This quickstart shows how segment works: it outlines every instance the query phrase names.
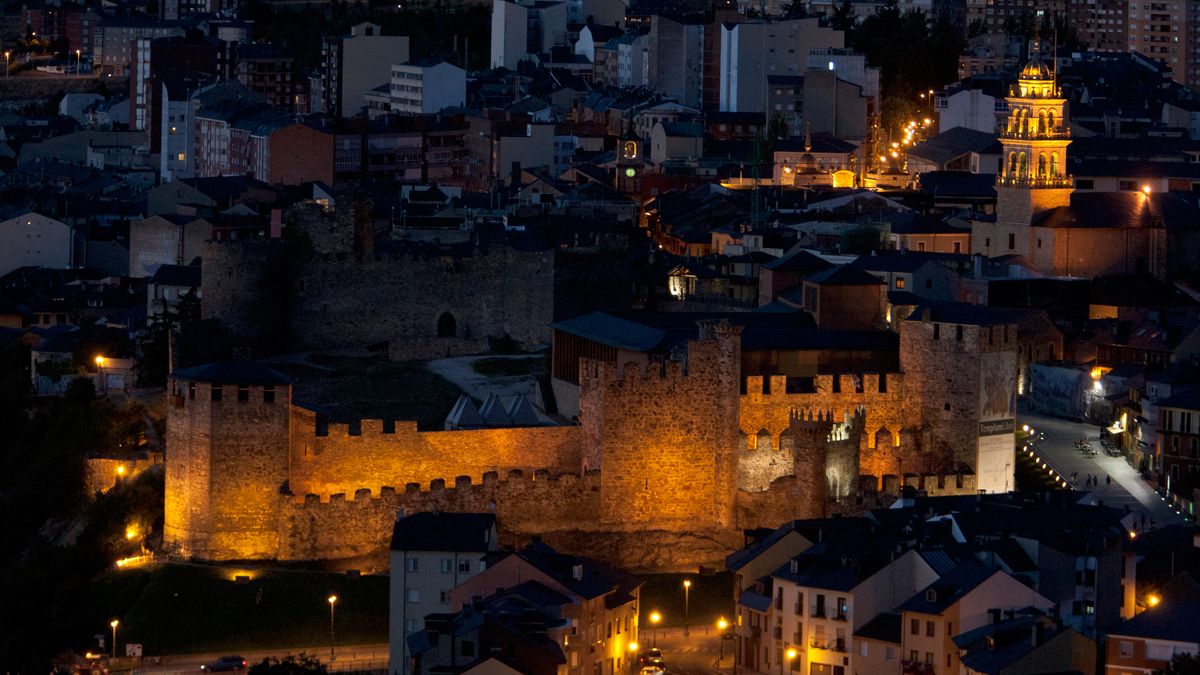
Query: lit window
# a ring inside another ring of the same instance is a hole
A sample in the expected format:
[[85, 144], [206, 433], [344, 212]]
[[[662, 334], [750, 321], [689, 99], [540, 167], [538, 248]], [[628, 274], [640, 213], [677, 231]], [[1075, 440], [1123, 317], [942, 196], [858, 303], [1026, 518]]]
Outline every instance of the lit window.
[[177, 161], [186, 161], [186, 153], [182, 152], [181, 152], [177, 154]]

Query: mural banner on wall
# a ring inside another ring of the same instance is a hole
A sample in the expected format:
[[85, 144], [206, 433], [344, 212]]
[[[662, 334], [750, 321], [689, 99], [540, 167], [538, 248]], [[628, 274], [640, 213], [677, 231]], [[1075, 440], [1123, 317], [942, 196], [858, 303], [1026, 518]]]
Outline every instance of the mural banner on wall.
[[1015, 488], [1013, 482], [1015, 458], [1015, 423], [1017, 388], [1017, 363], [1015, 351], [981, 353], [980, 364], [979, 422], [977, 453], [977, 484], [979, 489], [989, 492], [1006, 492]]

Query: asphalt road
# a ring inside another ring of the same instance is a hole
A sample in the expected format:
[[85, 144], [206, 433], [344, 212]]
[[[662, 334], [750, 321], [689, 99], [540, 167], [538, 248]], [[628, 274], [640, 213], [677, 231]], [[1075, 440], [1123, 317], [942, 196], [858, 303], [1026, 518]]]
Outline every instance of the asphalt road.
[[[1183, 517], [1171, 510], [1167, 503], [1149, 486], [1123, 457], [1110, 457], [1104, 454], [1100, 439], [1099, 426], [1046, 416], [1025, 413], [1018, 415], [1017, 425], [1029, 424], [1037, 433], [1046, 435], [1034, 445], [1036, 453], [1058, 472], [1069, 479], [1074, 475], [1074, 487], [1079, 490], [1092, 492], [1097, 500], [1118, 508], [1128, 507], [1135, 514], [1140, 530], [1141, 515], [1145, 515], [1148, 527], [1152, 519], [1155, 525], [1188, 522]], [[1087, 438], [1094, 449], [1101, 452], [1093, 456], [1084, 455], [1074, 445], [1075, 441]], [[1097, 477], [1096, 487], [1086, 487], [1086, 478], [1089, 474]], [[1112, 478], [1111, 484], [1106, 481], [1107, 476]]]
[[[641, 635], [642, 644], [648, 647], [653, 646], [657, 639], [657, 646], [662, 650], [668, 673], [672, 675], [712, 675], [723, 672], [728, 672], [732, 665], [732, 659], [728, 653], [724, 655], [723, 670], [718, 670], [716, 666], [720, 645], [715, 628], [704, 626], [690, 628], [688, 636], [684, 637], [682, 628], [672, 628], [660, 629], [656, 639], [653, 631], [645, 632]], [[732, 644], [726, 640], [726, 648]]]
[[[322, 645], [258, 651], [232, 652], [244, 658], [250, 666], [269, 657], [282, 657], [288, 654], [306, 653], [315, 656], [323, 662], [331, 666], [332, 671], [374, 668], [386, 668], [389, 656], [387, 644], [344, 646], [339, 645], [334, 652], [335, 659], [330, 661], [330, 648], [327, 644]], [[162, 675], [176, 673], [199, 674], [201, 665], [209, 663], [224, 655], [231, 655], [230, 651], [220, 653], [166, 656], [160, 664], [151, 665], [151, 659], [146, 659], [146, 666], [133, 670], [133, 675]]]

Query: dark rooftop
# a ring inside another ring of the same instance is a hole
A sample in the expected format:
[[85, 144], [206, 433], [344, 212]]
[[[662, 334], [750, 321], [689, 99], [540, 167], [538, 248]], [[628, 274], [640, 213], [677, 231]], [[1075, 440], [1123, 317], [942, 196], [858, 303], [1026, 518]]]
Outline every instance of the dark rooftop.
[[496, 519], [494, 514], [468, 513], [440, 513], [420, 512], [402, 518], [395, 523], [390, 550], [401, 551], [434, 551], [483, 553], [495, 547], [493, 539]]

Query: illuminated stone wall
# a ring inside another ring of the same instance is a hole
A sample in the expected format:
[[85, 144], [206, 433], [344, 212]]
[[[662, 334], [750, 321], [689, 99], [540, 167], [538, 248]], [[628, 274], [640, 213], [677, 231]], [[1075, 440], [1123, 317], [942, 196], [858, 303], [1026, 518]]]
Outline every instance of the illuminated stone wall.
[[512, 469], [502, 479], [497, 472], [486, 472], [478, 483], [463, 475], [450, 483], [440, 479], [432, 481], [423, 489], [421, 483], [410, 483], [402, 489], [384, 488], [376, 495], [365, 489], [352, 494], [334, 494], [325, 499], [315, 494], [280, 499], [280, 559], [289, 560], [341, 559], [373, 554], [387, 549], [397, 514], [425, 511], [465, 512], [492, 512], [496, 514], [502, 537], [511, 542], [546, 532], [575, 529], [583, 523], [595, 523], [599, 477], [596, 473], [552, 475], [547, 471], [527, 472]]
[[651, 526], [683, 531], [728, 524], [732, 521], [737, 469], [737, 415], [740, 327], [702, 322], [699, 339], [689, 344], [686, 368], [678, 360], [643, 368], [634, 363], [620, 365], [583, 359], [581, 367], [580, 417], [586, 443], [596, 444], [584, 453], [601, 458], [600, 519], [603, 527], [615, 529], [644, 529]]
[[[165, 492], [164, 548], [181, 556], [218, 560], [274, 558], [278, 550], [277, 499], [288, 478], [288, 420], [290, 404], [290, 387], [278, 387], [273, 403], [265, 403], [262, 386], [250, 386], [247, 401], [239, 401], [237, 386], [181, 382], [173, 385], [174, 396], [168, 412], [168, 455]], [[214, 386], [223, 388], [219, 401], [212, 400]]]
[[293, 494], [352, 494], [363, 487], [377, 495], [383, 486], [402, 486], [413, 482], [424, 483], [437, 478], [452, 480], [458, 476], [468, 476], [477, 481], [488, 471], [528, 470], [548, 470], [554, 473], [579, 472], [581, 437], [578, 426], [563, 426], [419, 432], [414, 421], [398, 421], [386, 431], [382, 420], [361, 420], [359, 432], [352, 435], [347, 424], [329, 424], [327, 435], [317, 435], [316, 413], [294, 405], [291, 412], [290, 441], [291, 464], [289, 486]]
[[[786, 393], [786, 376], [770, 376], [769, 392], [764, 389], [764, 376], [750, 376], [746, 378], [745, 394], [741, 396], [739, 411], [739, 427], [751, 443], [765, 432], [770, 436], [772, 449], [788, 446], [791, 442], [786, 436], [792, 411], [812, 409], [831, 410], [836, 422], [862, 408], [866, 415], [859, 450], [859, 473], [879, 475], [916, 468], [920, 451], [916, 445], [904, 446], [900, 441], [901, 428], [920, 422], [909, 398], [905, 396], [906, 378], [904, 373], [817, 375], [815, 393]], [[743, 473], [752, 483], [739, 482], [740, 489], [763, 489], [762, 473]], [[760, 457], [747, 457], [757, 465], [771, 460]], [[882, 446], [876, 441], [891, 438], [891, 442]], [[905, 465], [906, 458], [911, 466]]]
[[93, 495], [99, 492], [106, 492], [121, 481], [131, 480], [144, 471], [163, 464], [163, 454], [159, 452], [145, 452], [136, 457], [126, 459], [120, 458], [96, 457], [89, 457], [85, 464], [85, 490], [87, 495]]

